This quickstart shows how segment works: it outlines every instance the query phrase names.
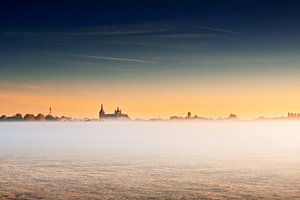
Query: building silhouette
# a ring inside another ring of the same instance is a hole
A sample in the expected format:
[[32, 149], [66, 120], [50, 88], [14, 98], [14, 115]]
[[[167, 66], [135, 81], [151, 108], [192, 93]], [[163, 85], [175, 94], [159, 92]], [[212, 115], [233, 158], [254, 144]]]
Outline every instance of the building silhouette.
[[192, 117], [191, 112], [188, 112], [186, 118], [187, 119], [191, 119]]
[[99, 120], [128, 120], [129, 118], [130, 117], [126, 114], [123, 114], [121, 110], [120, 110], [118, 106], [114, 113], [110, 114], [105, 114], [104, 107], [103, 109], [103, 104], [101, 104], [101, 108], [99, 112]]
[[289, 115], [287, 117], [290, 119], [299, 119], [300, 117], [300, 113], [291, 113], [293, 112], [287, 114]]

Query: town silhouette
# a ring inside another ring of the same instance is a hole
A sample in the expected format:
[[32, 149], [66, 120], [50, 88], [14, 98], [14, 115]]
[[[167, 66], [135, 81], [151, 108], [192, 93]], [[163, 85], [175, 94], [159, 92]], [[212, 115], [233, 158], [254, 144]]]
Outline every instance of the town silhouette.
[[[16, 113], [15, 115], [9, 116], [2, 114], [0, 117], [0, 121], [129, 121], [127, 120], [136, 121], [169, 121], [167, 120], [174, 121], [231, 121], [244, 121], [235, 114], [230, 113], [227, 117], [211, 118], [199, 116], [197, 114], [193, 116], [191, 112], [189, 111], [186, 116], [171, 116], [169, 119], [153, 118], [143, 120], [141, 119], [131, 119], [128, 114], [122, 112], [122, 110], [117, 106], [113, 113], [106, 113], [104, 109], [104, 105], [101, 104], [99, 112], [98, 118], [87, 118], [79, 119], [71, 117], [65, 116], [56, 116], [52, 114], [52, 109], [53, 108], [49, 107], [49, 113], [45, 115], [46, 114], [39, 113], [35, 115], [31, 113], [28, 113], [23, 116], [21, 113]], [[274, 117], [260, 117], [250, 120], [251, 121], [274, 120], [300, 120], [300, 113], [289, 112], [286, 116]]]

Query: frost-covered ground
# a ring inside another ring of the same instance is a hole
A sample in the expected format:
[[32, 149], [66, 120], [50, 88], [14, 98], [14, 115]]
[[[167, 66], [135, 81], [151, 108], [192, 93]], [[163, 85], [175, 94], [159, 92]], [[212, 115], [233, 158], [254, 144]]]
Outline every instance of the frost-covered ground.
[[294, 122], [243, 122], [239, 123], [229, 122], [127, 122], [62, 123], [58, 122], [50, 123], [0, 123], [0, 199], [140, 199], [181, 199], [300, 199], [300, 123]]

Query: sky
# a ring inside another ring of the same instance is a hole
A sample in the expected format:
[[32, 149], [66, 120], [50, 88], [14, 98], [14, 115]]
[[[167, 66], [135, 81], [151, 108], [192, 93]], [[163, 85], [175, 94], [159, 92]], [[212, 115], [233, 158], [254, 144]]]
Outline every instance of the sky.
[[247, 119], [263, 116], [271, 117], [284, 115], [288, 112], [300, 112], [300, 80], [298, 75], [300, 71], [300, 15], [299, 11], [300, 5], [297, 1], [150, 1], [34, 1], [1, 1], [0, 10], [0, 114], [12, 115], [18, 112], [25, 113], [47, 113], [50, 106], [54, 115], [96, 118], [102, 102], [106, 113], [113, 112], [117, 105], [132, 118], [167, 118], [174, 115], [185, 116], [188, 111], [203, 117], [225, 117], [234, 112], [241, 118]]

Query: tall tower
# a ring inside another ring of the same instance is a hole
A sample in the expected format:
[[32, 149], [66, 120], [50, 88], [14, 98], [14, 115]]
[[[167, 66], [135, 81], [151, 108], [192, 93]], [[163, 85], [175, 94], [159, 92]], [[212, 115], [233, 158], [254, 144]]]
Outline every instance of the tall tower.
[[49, 108], [49, 115], [53, 114], [52, 113], [52, 110], [50, 106]]
[[188, 119], [191, 118], [191, 112], [188, 112], [187, 115], [186, 119], [187, 117]]
[[118, 106], [116, 110], [115, 109], [115, 114], [116, 116], [120, 116], [121, 115], [121, 111]]
[[101, 108], [99, 112], [99, 119], [100, 119], [105, 116], [105, 112], [103, 108], [103, 104], [101, 104]]

